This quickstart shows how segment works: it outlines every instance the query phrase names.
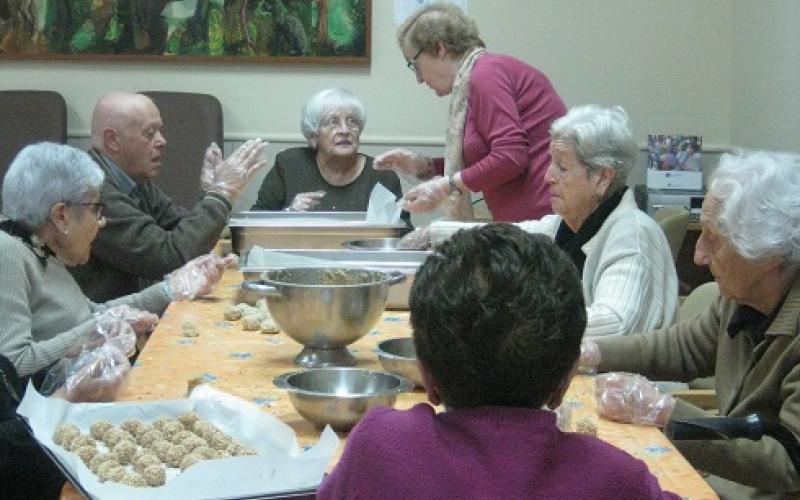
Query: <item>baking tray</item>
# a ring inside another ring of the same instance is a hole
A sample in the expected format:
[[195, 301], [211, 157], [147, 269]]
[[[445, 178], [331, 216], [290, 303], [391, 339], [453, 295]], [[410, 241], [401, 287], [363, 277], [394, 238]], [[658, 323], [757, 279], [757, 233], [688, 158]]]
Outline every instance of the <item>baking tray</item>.
[[[253, 265], [251, 256], [247, 252], [239, 268], [246, 279], [262, 279], [261, 274], [265, 271], [293, 267], [325, 267], [366, 268], [384, 271], [400, 271], [406, 275], [406, 280], [402, 283], [390, 287], [386, 307], [390, 309], [408, 309], [408, 297], [417, 269], [431, 253], [430, 251], [362, 251], [322, 249], [265, 249], [260, 258], [259, 263], [264, 265]], [[275, 263], [269, 263], [269, 253], [277, 252]]]
[[399, 237], [410, 229], [403, 223], [391, 224], [375, 224], [366, 222], [366, 212], [297, 212], [275, 211], [251, 211], [232, 214], [229, 225], [231, 231], [233, 251], [241, 256], [254, 246], [272, 249], [339, 249], [344, 241], [360, 239]]

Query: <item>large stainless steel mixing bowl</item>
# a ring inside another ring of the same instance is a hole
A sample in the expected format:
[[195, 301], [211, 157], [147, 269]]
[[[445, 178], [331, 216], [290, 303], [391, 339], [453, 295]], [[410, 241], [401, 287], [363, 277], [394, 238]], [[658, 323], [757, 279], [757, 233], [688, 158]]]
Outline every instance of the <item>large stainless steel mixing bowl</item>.
[[356, 360], [345, 347], [369, 332], [384, 311], [390, 286], [406, 280], [404, 273], [348, 268], [288, 268], [263, 272], [263, 280], [243, 282], [242, 288], [248, 293], [256, 293], [265, 296], [270, 314], [285, 333], [305, 347], [295, 359], [297, 365], [313, 368], [336, 366], [353, 366]]
[[413, 381], [416, 387], [423, 387], [423, 382], [417, 359], [413, 338], [409, 337], [403, 338], [393, 338], [379, 342], [376, 349], [381, 366], [388, 372], [396, 374]]
[[354, 368], [330, 368], [282, 374], [274, 379], [274, 383], [277, 387], [287, 390], [291, 403], [302, 417], [319, 427], [329, 424], [337, 431], [347, 431], [357, 423], [369, 408], [380, 405], [393, 407], [398, 394], [413, 389], [413, 383], [396, 375], [370, 370]]

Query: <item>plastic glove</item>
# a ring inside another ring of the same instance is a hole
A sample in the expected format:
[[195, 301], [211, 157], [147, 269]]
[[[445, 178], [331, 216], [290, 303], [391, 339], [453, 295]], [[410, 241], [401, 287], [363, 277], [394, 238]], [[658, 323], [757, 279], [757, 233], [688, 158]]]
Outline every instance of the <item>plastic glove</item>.
[[607, 418], [619, 422], [662, 427], [666, 424], [675, 407], [675, 400], [672, 395], [663, 393], [655, 384], [639, 374], [613, 372], [597, 376], [595, 392], [597, 401], [598, 412]]
[[321, 200], [326, 194], [324, 191], [315, 191], [313, 192], [306, 192], [297, 194], [292, 201], [288, 209], [292, 211], [296, 211], [303, 212], [308, 211], [318, 206]]
[[590, 340], [586, 340], [581, 343], [581, 346], [578, 371], [585, 374], [595, 374], [601, 361], [601, 353], [598, 344], [595, 342]]
[[127, 374], [131, 367], [127, 357], [118, 349], [111, 345], [107, 344], [90, 351], [85, 352], [67, 367], [64, 386], [67, 400], [74, 402], [88, 402], [113, 401]]
[[158, 315], [124, 305], [120, 305], [106, 310], [99, 314], [107, 315], [111, 317], [118, 318], [128, 323], [132, 328], [136, 335], [136, 345], [141, 349], [144, 345], [152, 332], [159, 321]]
[[373, 168], [380, 170], [392, 170], [401, 175], [410, 177], [426, 179], [431, 177], [434, 172], [432, 164], [428, 158], [408, 150], [402, 149], [394, 149], [374, 157]]
[[423, 228], [418, 228], [404, 235], [398, 243], [397, 248], [401, 250], [424, 250], [430, 248], [431, 243], [430, 234], [428, 227]]
[[259, 139], [254, 139], [246, 142], [227, 158], [216, 165], [212, 184], [209, 190], [221, 194], [231, 200], [236, 199], [244, 189], [253, 174], [265, 166], [264, 152], [267, 144]]
[[118, 317], [114, 317], [101, 312], [96, 315], [96, 324], [94, 329], [87, 334], [79, 338], [67, 352], [65, 355], [68, 358], [76, 358], [84, 352], [92, 350], [110, 342], [123, 353], [129, 355], [133, 355], [135, 351], [136, 339], [136, 335], [129, 323]]
[[437, 208], [447, 197], [451, 190], [448, 178], [438, 176], [415, 187], [406, 193], [403, 199], [403, 205], [404, 209], [411, 213], [422, 213], [429, 212]]
[[214, 177], [216, 168], [222, 160], [222, 152], [218, 145], [214, 142], [212, 142], [205, 151], [202, 169], [200, 177], [201, 187], [203, 191], [210, 190], [214, 182]]
[[214, 254], [205, 254], [190, 261], [182, 267], [165, 277], [165, 284], [168, 294], [172, 300], [190, 300], [208, 293], [212, 291], [214, 286], [221, 278], [224, 270], [235, 265], [238, 261], [237, 257], [232, 254], [222, 258]]

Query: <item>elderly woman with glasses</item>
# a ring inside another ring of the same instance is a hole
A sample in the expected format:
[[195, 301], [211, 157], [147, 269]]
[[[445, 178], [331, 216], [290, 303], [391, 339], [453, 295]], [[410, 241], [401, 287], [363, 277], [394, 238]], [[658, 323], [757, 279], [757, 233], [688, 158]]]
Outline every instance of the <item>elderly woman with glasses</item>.
[[114, 359], [116, 376], [95, 380], [90, 375], [74, 386], [67, 386], [66, 396], [72, 400], [104, 400], [112, 398], [127, 368], [127, 355], [133, 354], [136, 345], [141, 346], [159, 318], [153, 312], [163, 310], [172, 300], [197, 296], [208, 292], [221, 276], [221, 272], [230, 260], [209, 255], [198, 257], [166, 277], [164, 281], [131, 295], [102, 304], [91, 303], [66, 268], [86, 263], [89, 257], [92, 242], [105, 224], [100, 196], [104, 173], [87, 154], [69, 146], [41, 142], [24, 148], [12, 163], [4, 179], [2, 193], [3, 213], [8, 219], [0, 223], [0, 274], [4, 277], [0, 291], [0, 354], [9, 360], [20, 377], [41, 375], [58, 361], [92, 349], [122, 332], [130, 334], [130, 341], [120, 359]]
[[307, 101], [302, 111], [301, 130], [308, 143], [307, 147], [290, 148], [278, 154], [274, 165], [262, 184], [253, 210], [325, 211], [366, 211], [370, 194], [376, 184], [380, 183], [398, 197], [402, 196], [400, 181], [396, 173], [375, 171], [372, 167], [373, 158], [359, 153], [359, 139], [366, 123], [365, 109], [361, 101], [348, 90], [341, 88], [330, 88], [318, 92]]
[[403, 149], [393, 150], [376, 157], [375, 168], [388, 169], [425, 181], [405, 194], [405, 207], [412, 213], [430, 212], [444, 202], [445, 213], [453, 220], [471, 219], [471, 192], [482, 192], [493, 220], [511, 222], [539, 218], [550, 213], [550, 196], [544, 177], [548, 162], [548, 129], [552, 121], [566, 113], [565, 106], [548, 79], [542, 72], [515, 58], [486, 52], [476, 26], [457, 6], [435, 2], [413, 13], [398, 30], [398, 41], [409, 68], [414, 72], [419, 83], [424, 83], [440, 97], [451, 94], [444, 159], [431, 159]]
[[[675, 322], [678, 302], [678, 282], [670, 248], [660, 227], [637, 207], [632, 191], [626, 187], [627, 176], [637, 159], [638, 149], [627, 115], [621, 107], [606, 108], [594, 105], [574, 107], [563, 117], [555, 121], [550, 128], [550, 154], [552, 159], [544, 177], [552, 194], [552, 208], [555, 213], [538, 220], [520, 222], [519, 226], [527, 231], [547, 234], [568, 254], [581, 273], [584, 297], [587, 305], [587, 336], [624, 335], [669, 326]], [[431, 241], [436, 244], [470, 223], [434, 222], [428, 230]]]

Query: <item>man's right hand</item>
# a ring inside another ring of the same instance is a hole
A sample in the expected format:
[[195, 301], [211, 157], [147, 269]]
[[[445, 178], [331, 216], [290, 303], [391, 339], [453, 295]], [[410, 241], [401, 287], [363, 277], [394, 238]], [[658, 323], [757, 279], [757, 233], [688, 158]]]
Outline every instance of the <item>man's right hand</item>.
[[232, 200], [238, 198], [245, 188], [248, 182], [257, 171], [265, 167], [266, 163], [264, 156], [265, 149], [268, 143], [264, 142], [260, 139], [253, 139], [244, 143], [226, 159], [218, 163], [214, 171], [213, 182], [209, 190], [223, 195]]
[[313, 192], [306, 192], [297, 194], [292, 201], [291, 205], [288, 208], [288, 210], [302, 212], [311, 210], [318, 206], [320, 202], [326, 193], [323, 191], [315, 191]]

